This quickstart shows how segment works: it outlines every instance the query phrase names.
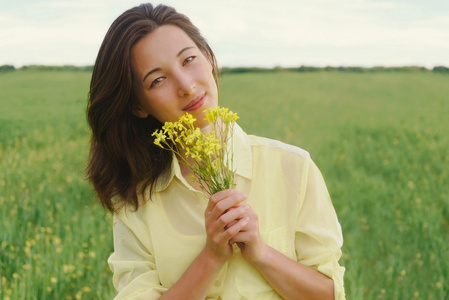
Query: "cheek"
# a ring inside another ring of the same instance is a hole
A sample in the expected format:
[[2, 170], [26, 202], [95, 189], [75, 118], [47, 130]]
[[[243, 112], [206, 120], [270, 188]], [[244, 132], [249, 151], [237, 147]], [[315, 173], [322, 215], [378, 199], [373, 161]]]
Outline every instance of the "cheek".
[[156, 109], [161, 106], [162, 106], [167, 103], [166, 99], [168, 98], [168, 89], [164, 87], [163, 88], [151, 89], [146, 90], [143, 96], [144, 96], [144, 100], [147, 106], [153, 108], [151, 109]]
[[156, 102], [154, 97], [152, 97], [147, 93], [141, 93], [138, 97], [138, 102], [141, 108], [147, 113], [155, 117], [160, 113], [157, 111], [157, 107], [159, 107], [158, 103]]
[[208, 70], [209, 74], [211, 74], [212, 78], [214, 77], [213, 74], [214, 74], [213, 70], [214, 71], [213, 67], [211, 63], [208, 63]]
[[213, 72], [213, 70], [210, 66], [209, 64], [206, 65], [202, 67], [201, 73], [204, 80], [206, 80], [209, 86], [212, 86], [216, 88], [216, 84]]
[[146, 104], [147, 112], [149, 113], [157, 119], [162, 123], [169, 121], [174, 122], [179, 119], [180, 115], [177, 115], [178, 108], [176, 105], [176, 100], [174, 100], [173, 95], [171, 95], [170, 91], [159, 91], [156, 93], [151, 93], [151, 97], [147, 97]]
[[203, 53], [204, 54], [199, 57], [201, 60], [201, 64], [200, 64], [202, 71], [202, 72], [210, 74], [213, 76], [213, 66], [211, 62], [205, 54]]

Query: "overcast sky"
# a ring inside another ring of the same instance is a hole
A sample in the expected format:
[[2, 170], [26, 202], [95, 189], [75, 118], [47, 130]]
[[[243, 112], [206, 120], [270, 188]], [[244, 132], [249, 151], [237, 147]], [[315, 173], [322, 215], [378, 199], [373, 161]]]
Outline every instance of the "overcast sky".
[[[449, 66], [449, 0], [274, 0], [160, 0], [154, 4], [162, 3], [174, 6], [179, 11], [189, 16], [206, 38], [213, 49], [221, 66], [260, 66], [264, 67], [309, 65], [314, 66], [371, 66], [380, 65], [389, 66], [412, 65], [431, 67], [438, 65]], [[125, 10], [146, 1], [122, 0], [0, 0], [0, 65], [11, 64], [17, 67], [33, 64], [60, 65], [64, 64], [93, 65], [103, 37], [113, 20]]]

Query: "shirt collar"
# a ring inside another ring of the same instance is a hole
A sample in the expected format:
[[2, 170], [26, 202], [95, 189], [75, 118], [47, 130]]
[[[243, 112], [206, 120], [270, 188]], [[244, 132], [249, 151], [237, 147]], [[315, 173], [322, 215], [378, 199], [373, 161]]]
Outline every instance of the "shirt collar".
[[172, 160], [171, 165], [158, 179], [156, 184], [155, 189], [156, 192], [160, 192], [166, 189], [173, 179], [173, 177], [177, 176], [178, 177], [182, 176], [181, 173], [179, 165], [178, 160], [174, 154], [172, 156]]
[[252, 154], [250, 141], [248, 136], [242, 129], [238, 124], [235, 124], [234, 129], [233, 139], [234, 157], [234, 168], [237, 174], [248, 179], [252, 179]]
[[[246, 134], [238, 124], [235, 124], [234, 129], [233, 138], [234, 168], [237, 175], [250, 179], [252, 178], [252, 158], [251, 147], [248, 135]], [[178, 160], [174, 154], [172, 157], [172, 162], [170, 167], [158, 180], [155, 188], [156, 192], [160, 192], [166, 189], [171, 182], [175, 176], [182, 181], [182, 176]]]

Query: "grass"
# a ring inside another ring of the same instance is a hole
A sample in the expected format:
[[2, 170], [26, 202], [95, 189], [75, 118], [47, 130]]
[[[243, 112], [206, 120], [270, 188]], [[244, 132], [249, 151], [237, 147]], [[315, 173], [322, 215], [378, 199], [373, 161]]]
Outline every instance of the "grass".
[[0, 268], [1, 272], [0, 299], [112, 299], [114, 293], [111, 287], [110, 272], [107, 268], [106, 258], [113, 251], [111, 231], [111, 217], [99, 207], [83, 174], [88, 148], [88, 134], [84, 114], [90, 73], [48, 73], [16, 72], [8, 74], [0, 74], [0, 104], [2, 108], [0, 140], [0, 204], [2, 208], [0, 212]]
[[[341, 263], [346, 267], [345, 284], [348, 299], [447, 299], [449, 294], [449, 193], [447, 189], [449, 165], [449, 137], [445, 120], [449, 112], [449, 88], [447, 75], [428, 73], [372, 73], [364, 74], [331, 72], [301, 73], [278, 72], [263, 74], [235, 74], [223, 76], [220, 82], [221, 104], [239, 113], [241, 126], [249, 133], [276, 138], [308, 150], [324, 175], [342, 225], [345, 241]], [[0, 74], [0, 170], [0, 299], [111, 299], [114, 294], [106, 259], [113, 250], [111, 228], [112, 216], [102, 210], [85, 180], [83, 172], [87, 155], [89, 133], [84, 119], [90, 73], [16, 71]]]

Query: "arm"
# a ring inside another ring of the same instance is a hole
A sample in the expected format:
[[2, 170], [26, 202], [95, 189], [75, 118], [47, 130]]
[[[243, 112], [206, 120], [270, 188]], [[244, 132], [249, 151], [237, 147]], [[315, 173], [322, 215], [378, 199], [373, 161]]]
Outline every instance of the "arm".
[[114, 235], [114, 253], [109, 257], [108, 261], [110, 268], [113, 273], [113, 280], [114, 288], [118, 293], [114, 300], [131, 299], [156, 299], [162, 295], [167, 289], [160, 284], [159, 274], [156, 268], [156, 264], [153, 254], [153, 246], [150, 235], [145, 232], [147, 238], [144, 242], [143, 239], [130, 228], [136, 228], [129, 225], [126, 220], [122, 220], [119, 216], [114, 215], [113, 233]]
[[265, 244], [260, 237], [258, 227], [258, 219], [256, 214], [251, 209], [246, 215], [250, 217], [250, 221], [246, 227], [231, 240], [231, 242], [237, 242], [242, 252], [243, 257], [255, 267], [272, 287], [285, 299], [302, 299], [317, 300], [334, 299], [334, 285], [332, 279], [328, 277], [316, 270], [292, 260], [281, 253]]
[[260, 238], [257, 215], [250, 209], [244, 216], [250, 216], [250, 221], [244, 229], [231, 240], [231, 242], [242, 242], [245, 244], [238, 244], [241, 248], [243, 257], [254, 266], [274, 289], [282, 296], [287, 299], [345, 299], [343, 285], [343, 277], [344, 269], [337, 264], [341, 253], [342, 240], [340, 227], [323, 179], [318, 169], [309, 158], [305, 164], [302, 173], [302, 192], [299, 198], [300, 208], [296, 223], [295, 245], [297, 261], [292, 260], [264, 243]]
[[216, 260], [213, 253], [209, 249], [205, 247], [188, 268], [181, 277], [167, 292], [162, 295], [159, 299], [206, 299], [207, 292], [214, 279], [220, 270], [224, 263], [223, 261]]
[[[203, 249], [175, 284], [168, 289], [161, 285], [155, 261], [150, 237], [144, 245], [128, 224], [123, 223], [118, 217], [114, 217], [114, 244], [115, 252], [108, 261], [114, 274], [114, 285], [119, 292], [115, 299], [204, 299], [212, 282], [222, 267], [233, 253], [229, 240], [247, 224], [248, 219], [240, 216], [250, 208], [244, 205], [237, 205], [247, 197], [235, 190], [228, 190], [216, 194], [211, 197], [205, 213], [207, 239]], [[148, 237], [148, 234], [140, 233], [140, 237]], [[228, 225], [231, 221], [233, 225]]]
[[[206, 231], [207, 235], [206, 245], [200, 253], [181, 277], [160, 299], [204, 299], [211, 284], [222, 267], [231, 256], [233, 252], [231, 244], [229, 242], [231, 238], [247, 225], [249, 218], [241, 217], [250, 207], [238, 204], [246, 199], [246, 196], [235, 190], [227, 190], [212, 195], [205, 212]], [[232, 225], [227, 225], [232, 222]]]
[[263, 256], [257, 261], [252, 263], [259, 271], [271, 286], [285, 299], [318, 299], [322, 300], [327, 299], [334, 299], [334, 285], [332, 279], [328, 277], [316, 270], [303, 265], [287, 257], [283, 254], [272, 248], [265, 245], [265, 250]]

